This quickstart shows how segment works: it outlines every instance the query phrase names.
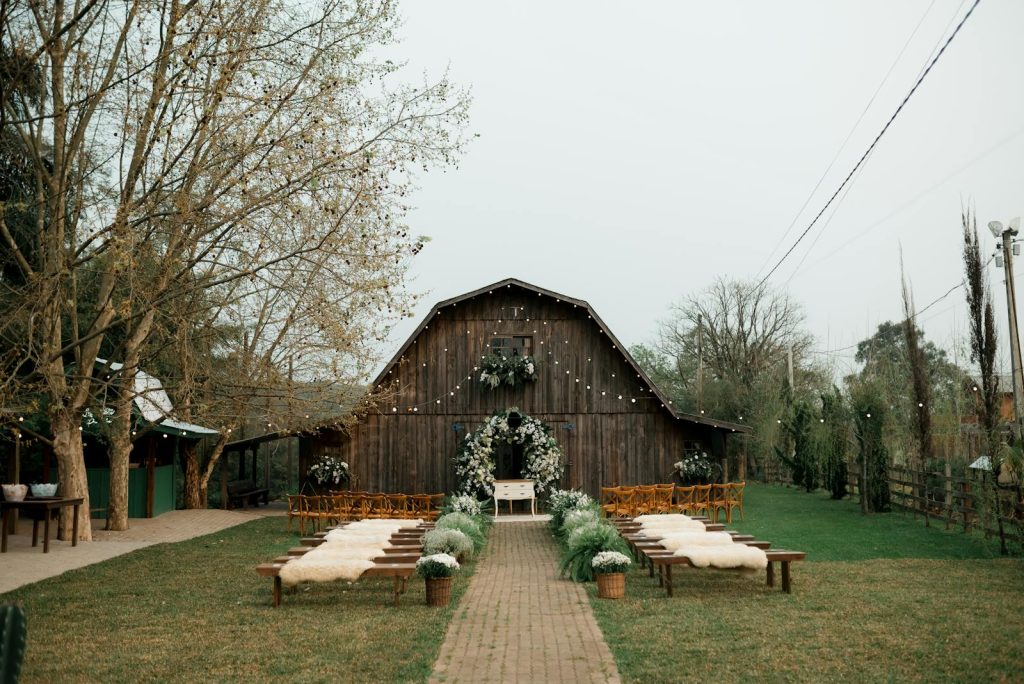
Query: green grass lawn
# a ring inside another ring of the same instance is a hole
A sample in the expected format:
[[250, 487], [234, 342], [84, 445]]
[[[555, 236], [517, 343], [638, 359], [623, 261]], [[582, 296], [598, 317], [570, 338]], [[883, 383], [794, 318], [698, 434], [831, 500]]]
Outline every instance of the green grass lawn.
[[373, 578], [350, 584], [343, 582], [309, 585], [294, 596], [285, 592], [282, 608], [271, 608], [271, 579], [257, 576], [253, 566], [273, 558], [297, 543], [295, 534], [287, 534], [283, 518], [268, 518], [181, 543], [159, 545], [49, 579], [0, 596], [0, 601], [21, 601], [29, 619], [29, 642], [23, 672], [23, 682], [234, 681], [394, 681], [425, 680], [431, 669], [456, 603], [466, 587], [474, 565], [469, 563], [456, 579], [451, 606], [442, 609], [426, 607], [423, 581], [413, 577], [399, 607], [393, 607], [391, 578]]
[[598, 600], [594, 585], [587, 585], [595, 613], [625, 681], [807, 681], [849, 679], [853, 681], [1018, 681], [1022, 678], [1024, 626], [1024, 561], [998, 558], [993, 544], [964, 533], [924, 527], [922, 522], [902, 513], [862, 516], [853, 502], [829, 500], [826, 495], [770, 486], [748, 486], [745, 501], [746, 519], [729, 526], [786, 548], [807, 551], [808, 561], [794, 564], [794, 594], [787, 595], [764, 586], [764, 572], [751, 577], [727, 572], [676, 569], [674, 573], [676, 595], [670, 600], [645, 571], [633, 570], [627, 577], [627, 598], [618, 601]]

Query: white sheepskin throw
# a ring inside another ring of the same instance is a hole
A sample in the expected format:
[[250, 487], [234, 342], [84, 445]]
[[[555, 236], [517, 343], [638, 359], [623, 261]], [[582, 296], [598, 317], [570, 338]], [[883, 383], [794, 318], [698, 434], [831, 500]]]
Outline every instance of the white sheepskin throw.
[[637, 522], [642, 522], [664, 520], [678, 520], [683, 519], [688, 520], [692, 519], [688, 515], [678, 514], [646, 514], [638, 516], [633, 519]]
[[373, 562], [364, 558], [351, 558], [331, 553], [318, 554], [319, 547], [287, 563], [280, 569], [279, 574], [284, 586], [294, 586], [302, 582], [325, 582], [339, 580], [355, 581], [368, 569], [374, 566]]
[[682, 531], [689, 530], [702, 531], [706, 529], [704, 523], [695, 520], [687, 519], [681, 519], [670, 521], [656, 521], [641, 523], [641, 532], [650, 537], [654, 533], [666, 533], [670, 531]]
[[[351, 559], [359, 559], [370, 560], [384, 554], [383, 550], [379, 545], [375, 544], [356, 545], [342, 542], [328, 542], [321, 545], [315, 549], [319, 557], [325, 557], [329, 555], [336, 557], [343, 557]], [[309, 551], [306, 555], [314, 551]]]
[[711, 567], [725, 569], [743, 568], [757, 570], [767, 568], [767, 557], [764, 551], [758, 548], [741, 544], [732, 543], [727, 545], [711, 546], [702, 546], [694, 545], [682, 546], [675, 551], [674, 556], [687, 557], [692, 565], [699, 568]]
[[423, 523], [423, 519], [409, 519], [386, 518], [382, 519], [364, 519], [351, 523], [348, 527], [358, 526], [363, 527], [371, 527], [380, 525], [387, 526], [396, 526], [399, 528], [409, 528], [418, 526]]
[[669, 550], [674, 551], [685, 546], [713, 546], [730, 545], [734, 543], [732, 537], [728, 534], [724, 532], [682, 532], [668, 535], [662, 538], [660, 542], [662, 546]]
[[389, 541], [393, 533], [388, 531], [372, 532], [361, 532], [341, 530], [333, 530], [324, 537], [325, 541], [345, 541], [362, 544], [371, 542], [390, 545]]

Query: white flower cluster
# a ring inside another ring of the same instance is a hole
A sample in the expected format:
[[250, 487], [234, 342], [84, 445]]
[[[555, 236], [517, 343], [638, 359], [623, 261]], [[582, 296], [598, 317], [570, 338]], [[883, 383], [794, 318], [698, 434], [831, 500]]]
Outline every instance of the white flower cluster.
[[549, 434], [543, 422], [529, 416], [522, 416], [520, 425], [513, 430], [509, 425], [507, 416], [510, 411], [495, 414], [476, 433], [467, 436], [456, 458], [456, 474], [460, 481], [459, 491], [471, 495], [481, 491], [488, 496], [493, 495], [494, 469], [493, 449], [498, 444], [523, 445], [526, 464], [522, 476], [533, 481], [538, 494], [543, 493], [560, 479], [562, 474], [561, 451], [556, 442]]
[[474, 496], [463, 494], [452, 497], [449, 501], [449, 506], [452, 512], [459, 512], [474, 516], [480, 515], [482, 511], [482, 506], [480, 501]]
[[601, 551], [594, 556], [591, 564], [594, 570], [599, 573], [618, 572], [623, 572], [633, 563], [629, 557], [621, 553], [613, 551]]
[[690, 477], [707, 477], [711, 475], [712, 468], [710, 460], [706, 452], [692, 452], [684, 455], [683, 459], [673, 464], [674, 468], [682, 478]]
[[349, 467], [347, 463], [333, 456], [324, 456], [316, 463], [309, 468], [308, 476], [313, 479], [319, 484], [329, 484], [338, 485], [343, 481], [349, 479]]
[[593, 499], [584, 492], [577, 490], [554, 490], [549, 497], [549, 509], [554, 509], [563, 512], [567, 512], [574, 509], [583, 508], [595, 503]]
[[421, 576], [429, 578], [448, 577], [454, 574], [460, 567], [456, 559], [452, 556], [446, 553], [438, 553], [429, 555], [423, 556], [416, 561], [416, 567], [417, 571]]

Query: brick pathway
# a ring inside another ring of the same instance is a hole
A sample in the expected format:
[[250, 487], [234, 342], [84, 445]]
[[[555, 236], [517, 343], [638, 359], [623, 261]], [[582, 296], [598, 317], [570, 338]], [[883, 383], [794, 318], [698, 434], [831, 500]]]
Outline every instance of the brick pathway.
[[524, 681], [547, 682], [619, 682], [619, 676], [611, 653], [593, 616], [586, 593], [581, 586], [559, 578], [557, 549], [545, 525], [539, 522], [497, 523], [492, 530], [487, 554], [480, 564], [452, 619], [431, 678], [431, 682], [499, 682]]

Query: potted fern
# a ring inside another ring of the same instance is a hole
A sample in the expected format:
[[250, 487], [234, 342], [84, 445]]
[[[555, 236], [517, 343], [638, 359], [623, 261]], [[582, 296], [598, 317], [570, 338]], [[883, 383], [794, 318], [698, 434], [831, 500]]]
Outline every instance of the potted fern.
[[432, 606], [446, 606], [450, 600], [453, 577], [459, 568], [457, 560], [449, 554], [439, 553], [421, 557], [416, 563], [417, 573], [425, 579], [426, 593], [426, 604]]
[[602, 551], [595, 555], [591, 564], [597, 580], [599, 598], [616, 599], [623, 598], [625, 591], [625, 572], [631, 564], [631, 559], [624, 554], [614, 551]]

